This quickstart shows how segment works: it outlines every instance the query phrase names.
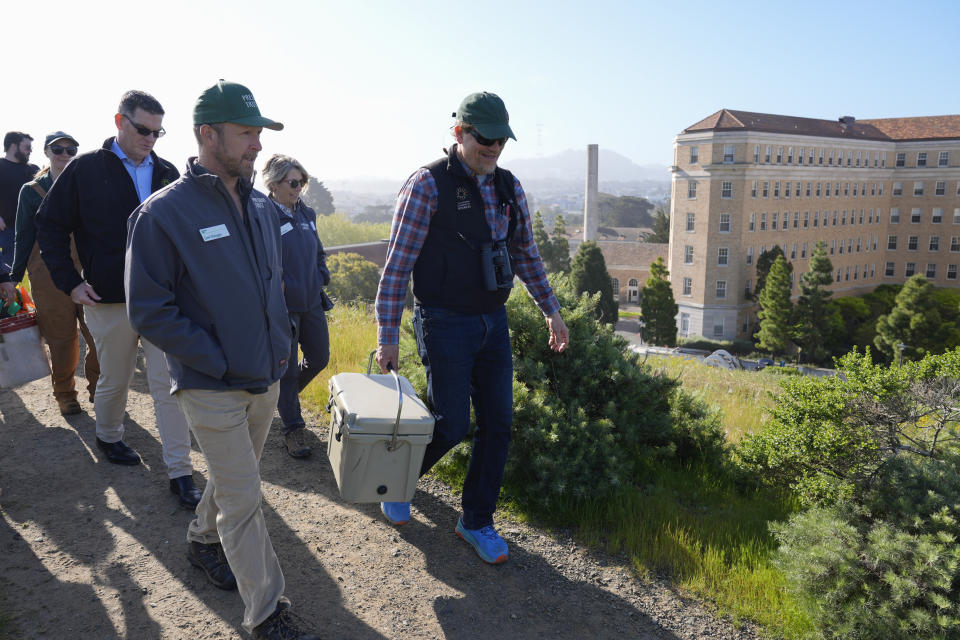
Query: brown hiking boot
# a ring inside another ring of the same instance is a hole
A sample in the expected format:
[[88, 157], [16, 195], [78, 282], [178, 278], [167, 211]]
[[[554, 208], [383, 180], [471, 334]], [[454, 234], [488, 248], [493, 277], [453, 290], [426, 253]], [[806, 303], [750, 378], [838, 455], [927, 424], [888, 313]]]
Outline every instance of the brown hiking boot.
[[305, 443], [304, 436], [305, 428], [301, 427], [289, 433], [284, 435], [285, 445], [289, 455], [295, 458], [306, 458], [310, 456], [312, 452], [311, 448]]
[[56, 397], [60, 412], [63, 416], [80, 414], [82, 411], [81, 406], [75, 396], [64, 396], [60, 397]]

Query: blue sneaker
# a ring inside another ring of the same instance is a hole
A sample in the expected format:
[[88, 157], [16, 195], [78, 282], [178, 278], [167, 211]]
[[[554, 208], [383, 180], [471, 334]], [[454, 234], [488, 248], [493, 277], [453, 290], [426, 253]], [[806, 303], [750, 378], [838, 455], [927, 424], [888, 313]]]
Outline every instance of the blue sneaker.
[[405, 524], [410, 521], [410, 502], [380, 502], [381, 510], [386, 519], [393, 525], [398, 526]]
[[471, 545], [481, 559], [490, 564], [499, 564], [508, 561], [508, 549], [507, 544], [491, 524], [476, 530], [465, 529], [461, 517], [455, 528], [457, 535]]

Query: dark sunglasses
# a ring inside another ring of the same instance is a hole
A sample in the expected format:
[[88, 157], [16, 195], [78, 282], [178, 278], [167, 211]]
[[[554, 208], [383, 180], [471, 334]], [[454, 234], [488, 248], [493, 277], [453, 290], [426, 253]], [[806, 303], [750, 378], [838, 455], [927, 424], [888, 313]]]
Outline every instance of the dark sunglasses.
[[51, 145], [49, 149], [51, 153], [58, 156], [65, 153], [69, 156], [75, 156], [78, 151], [78, 147], [72, 146]]
[[294, 179], [289, 180], [285, 181], [290, 187], [295, 189], [299, 187], [300, 188], [304, 187], [308, 181], [307, 179], [298, 180]]
[[507, 137], [498, 138], [492, 139], [481, 136], [476, 129], [470, 128], [467, 131], [476, 141], [480, 145], [488, 147], [493, 145], [498, 142], [502, 148], [505, 145], [508, 139]]
[[163, 128], [156, 130], [152, 130], [144, 126], [135, 123], [130, 117], [125, 114], [121, 114], [127, 119], [140, 136], [148, 136], [152, 134], [155, 138], [158, 138], [164, 136], [166, 132]]

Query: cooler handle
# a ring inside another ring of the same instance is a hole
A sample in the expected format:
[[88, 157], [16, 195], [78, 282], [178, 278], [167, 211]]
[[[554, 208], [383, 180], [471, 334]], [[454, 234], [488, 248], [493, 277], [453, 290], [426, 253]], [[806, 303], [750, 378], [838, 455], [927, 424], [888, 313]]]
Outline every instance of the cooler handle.
[[[387, 450], [391, 452], [397, 450], [399, 428], [402, 410], [403, 398], [403, 394], [400, 381], [398, 374], [391, 364], [388, 364], [388, 370], [393, 376], [397, 385], [398, 399], [398, 408], [391, 443], [387, 446]], [[368, 359], [367, 375], [371, 374], [373, 361], [376, 351], [372, 351]]]

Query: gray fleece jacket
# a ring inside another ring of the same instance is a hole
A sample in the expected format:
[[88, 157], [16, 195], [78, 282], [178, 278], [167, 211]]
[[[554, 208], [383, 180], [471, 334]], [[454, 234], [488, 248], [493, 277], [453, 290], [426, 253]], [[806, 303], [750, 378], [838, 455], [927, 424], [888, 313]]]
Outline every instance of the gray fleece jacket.
[[291, 328], [282, 290], [280, 235], [273, 205], [249, 184], [240, 185], [247, 221], [242, 220], [223, 182], [190, 158], [186, 173], [177, 181], [152, 195], [129, 216], [125, 265], [125, 284], [128, 315], [133, 328], [167, 355], [173, 393], [180, 389], [233, 390], [263, 388], [280, 379], [290, 354]]

